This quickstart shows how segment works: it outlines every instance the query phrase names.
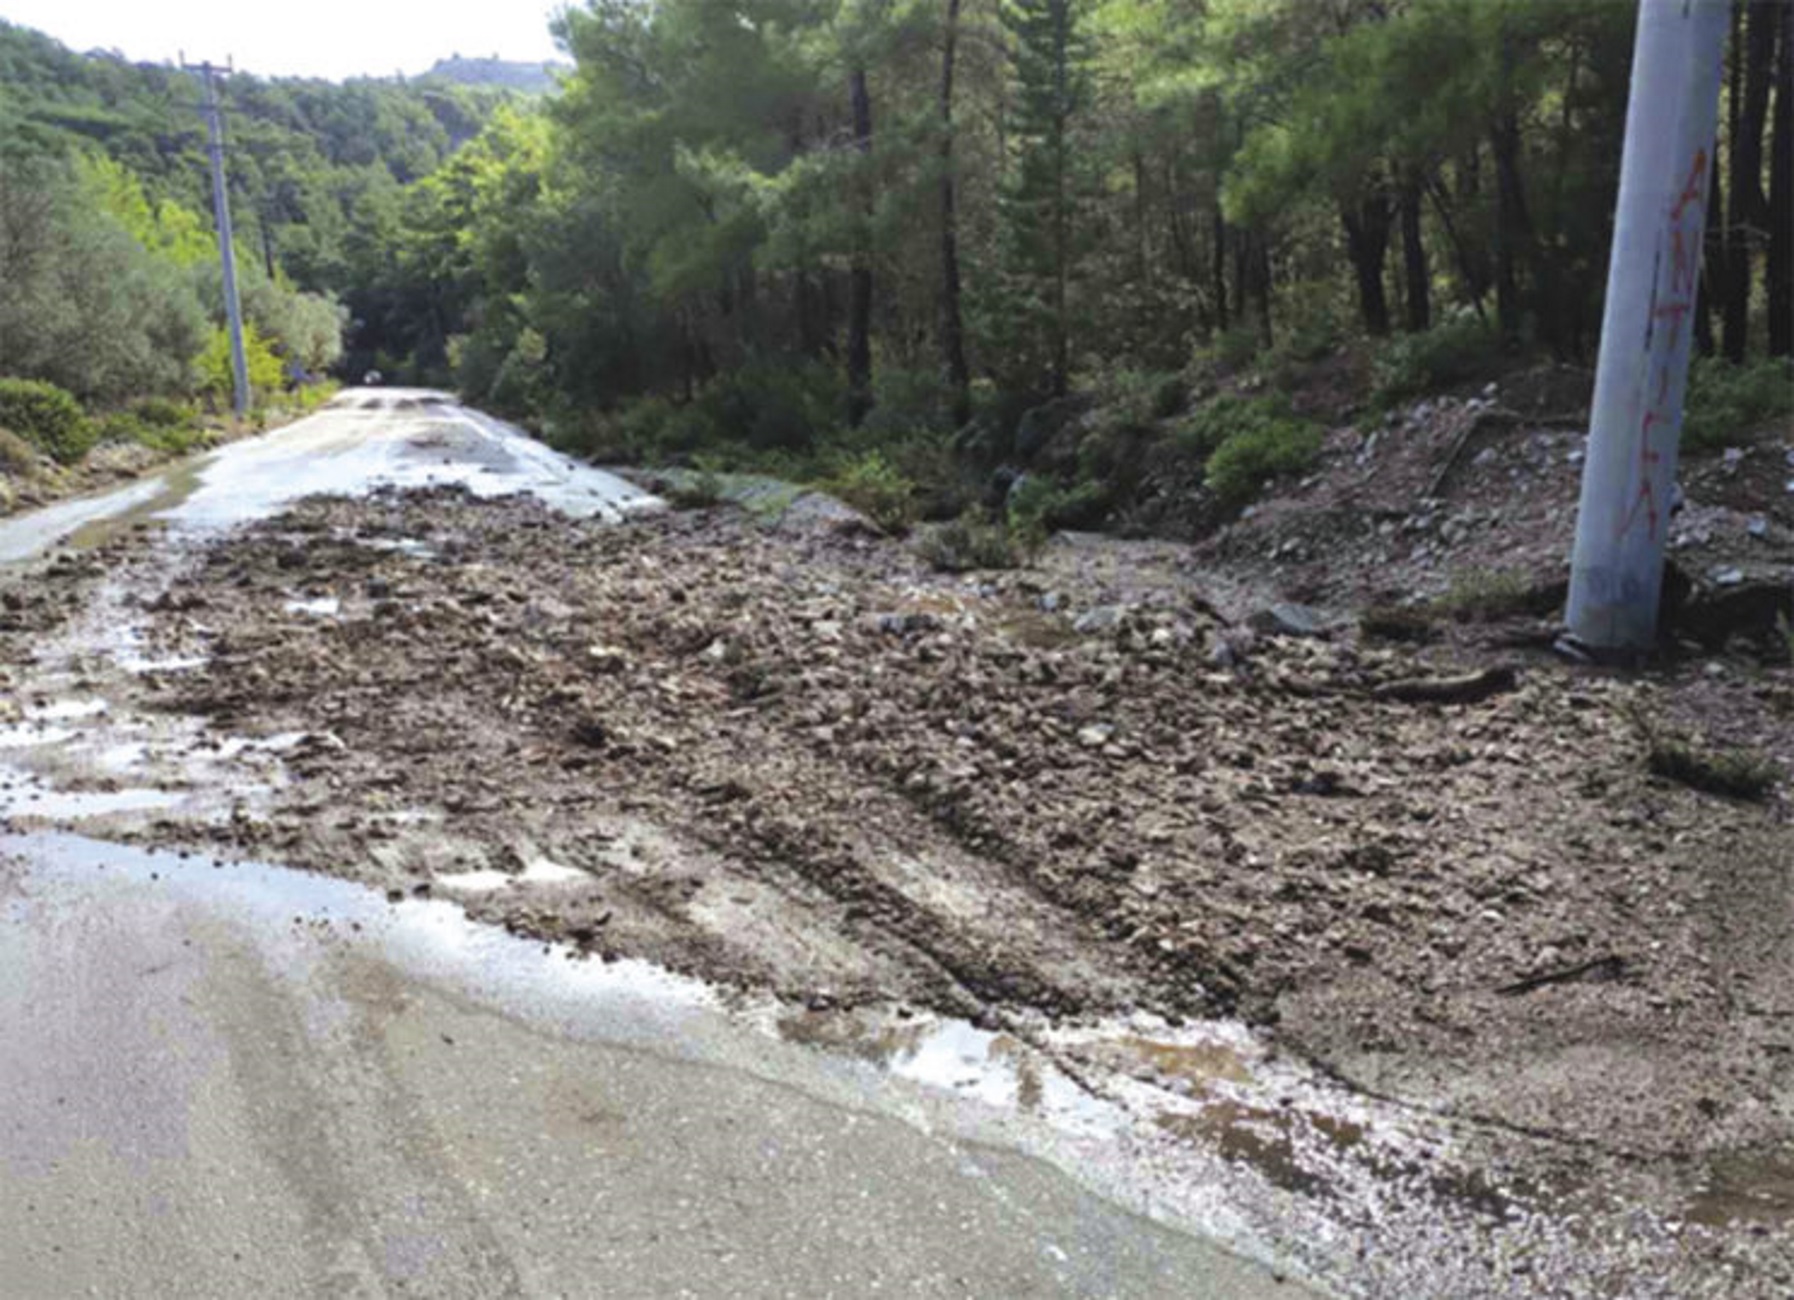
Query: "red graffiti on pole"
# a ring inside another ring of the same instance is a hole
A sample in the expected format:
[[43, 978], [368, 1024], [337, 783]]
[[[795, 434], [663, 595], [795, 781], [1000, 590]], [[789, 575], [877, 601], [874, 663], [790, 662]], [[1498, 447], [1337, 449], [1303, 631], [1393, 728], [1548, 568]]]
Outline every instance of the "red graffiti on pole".
[[[1642, 517], [1651, 538], [1655, 538], [1662, 520], [1653, 476], [1665, 456], [1652, 446], [1652, 432], [1658, 425], [1675, 425], [1675, 413], [1668, 409], [1675, 361], [1682, 347], [1684, 323], [1694, 309], [1698, 277], [1698, 222], [1703, 219], [1707, 187], [1708, 153], [1704, 148], [1696, 151], [1682, 188], [1670, 209], [1660, 243], [1659, 267], [1667, 260], [1669, 272], [1668, 293], [1659, 301], [1655, 285], [1646, 342], [1657, 383], [1639, 430], [1637, 465], [1638, 491], [1618, 530], [1618, 537], [1625, 537]], [[1667, 243], [1667, 259], [1660, 255]]]

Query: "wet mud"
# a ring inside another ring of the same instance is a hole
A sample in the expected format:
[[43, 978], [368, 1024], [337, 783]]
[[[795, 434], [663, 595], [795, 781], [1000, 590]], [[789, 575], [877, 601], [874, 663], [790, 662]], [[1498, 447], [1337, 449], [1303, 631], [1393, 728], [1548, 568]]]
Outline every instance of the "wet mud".
[[[924, 1074], [994, 1103], [1078, 1115], [1077, 1097], [1152, 1092], [1157, 1136], [1250, 1170], [1291, 1203], [1329, 1204], [1368, 1241], [1443, 1205], [1512, 1239], [1488, 1294], [1527, 1276], [1524, 1223], [1546, 1214], [1563, 1277], [1681, 1278], [1669, 1293], [1713, 1293], [1790, 1276], [1782, 1241], [1791, 1110], [1785, 1025], [1794, 1014], [1787, 876], [1794, 859], [1787, 780], [1761, 804], [1714, 798], [1651, 775], [1638, 716], [1683, 701], [1677, 679], [1616, 677], [1502, 649], [1513, 684], [1478, 699], [1415, 702], [1388, 687], [1488, 667], [1490, 651], [1242, 632], [1179, 547], [1075, 539], [1054, 544], [1034, 569], [965, 579], [931, 573], [895, 542], [827, 530], [770, 531], [729, 510], [607, 522], [572, 520], [533, 500], [442, 488], [307, 500], [275, 517], [172, 553], [126, 537], [0, 592], [17, 676], [65, 622], [107, 591], [130, 634], [90, 683], [209, 754], [211, 799], [138, 811], [117, 838], [291, 864], [367, 884], [391, 899], [447, 898], [476, 918], [601, 961], [642, 958], [752, 1000], [772, 995], [782, 1037]], [[1694, 680], [1709, 709], [1785, 747], [1780, 678], [1770, 671]], [[1579, 1221], [1618, 1224], [1631, 1204], [1653, 1207], [1636, 1249], [1572, 1268]], [[1459, 1236], [1433, 1246], [1457, 1294], [1473, 1294]], [[1252, 1027], [1237, 1041], [1182, 1031], [1224, 1017]], [[73, 786], [131, 788], [132, 775], [86, 773]], [[20, 709], [18, 727], [81, 724]], [[1327, 1092], [1361, 1099], [1363, 1113], [1309, 1099]]]

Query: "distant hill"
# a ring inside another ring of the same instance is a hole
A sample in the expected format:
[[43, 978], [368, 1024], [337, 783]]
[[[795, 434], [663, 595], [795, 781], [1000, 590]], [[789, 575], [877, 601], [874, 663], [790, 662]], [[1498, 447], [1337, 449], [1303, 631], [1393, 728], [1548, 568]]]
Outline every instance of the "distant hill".
[[440, 60], [419, 80], [437, 81], [476, 87], [497, 87], [534, 95], [549, 93], [556, 88], [558, 75], [571, 70], [570, 65], [556, 62], [540, 63], [509, 61], [493, 58], [466, 58], [458, 55]]

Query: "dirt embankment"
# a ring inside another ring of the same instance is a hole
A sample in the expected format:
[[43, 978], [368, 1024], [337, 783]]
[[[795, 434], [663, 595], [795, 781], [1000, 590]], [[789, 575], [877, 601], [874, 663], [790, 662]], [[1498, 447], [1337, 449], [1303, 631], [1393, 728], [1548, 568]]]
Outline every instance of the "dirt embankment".
[[1430, 701], [1441, 678], [1492, 663], [1473, 647], [1433, 652], [1244, 631], [1217, 618], [1186, 547], [1062, 539], [1033, 571], [959, 579], [930, 574], [896, 543], [824, 533], [772, 534], [729, 512], [670, 516], [615, 528], [570, 522], [527, 500], [480, 501], [444, 492], [312, 503], [212, 548], [151, 608], [157, 648], [212, 656], [203, 672], [144, 679], [151, 698], [236, 731], [308, 733], [288, 755], [293, 782], [224, 826], [162, 825], [160, 839], [221, 838], [252, 852], [403, 891], [435, 890], [515, 929], [827, 1004], [904, 999], [974, 1016], [1028, 1008], [1065, 1016], [1138, 1007], [1175, 1015], [1242, 1013], [1361, 1087], [1618, 1150], [1682, 1155], [1791, 1137], [1786, 1089], [1794, 995], [1786, 874], [1794, 855], [1786, 788], [1761, 805], [1716, 799], [1650, 775], [1638, 718], [1689, 694], [1794, 758], [1786, 671], [1628, 681], [1533, 658]]

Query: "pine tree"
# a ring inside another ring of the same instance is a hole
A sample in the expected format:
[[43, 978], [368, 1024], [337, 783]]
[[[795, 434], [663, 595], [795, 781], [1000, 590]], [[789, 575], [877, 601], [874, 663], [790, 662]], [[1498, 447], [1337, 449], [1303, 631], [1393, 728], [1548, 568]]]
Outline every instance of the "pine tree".
[[1063, 396], [1068, 389], [1072, 324], [1071, 293], [1080, 251], [1077, 209], [1085, 187], [1075, 137], [1080, 114], [1090, 100], [1091, 45], [1081, 28], [1082, 0], [1011, 0], [1002, 13], [1011, 37], [1016, 86], [1008, 120], [1008, 135], [1015, 162], [1003, 200], [1009, 248], [1009, 277], [1027, 333], [1043, 354], [1044, 368], [1053, 396]]

